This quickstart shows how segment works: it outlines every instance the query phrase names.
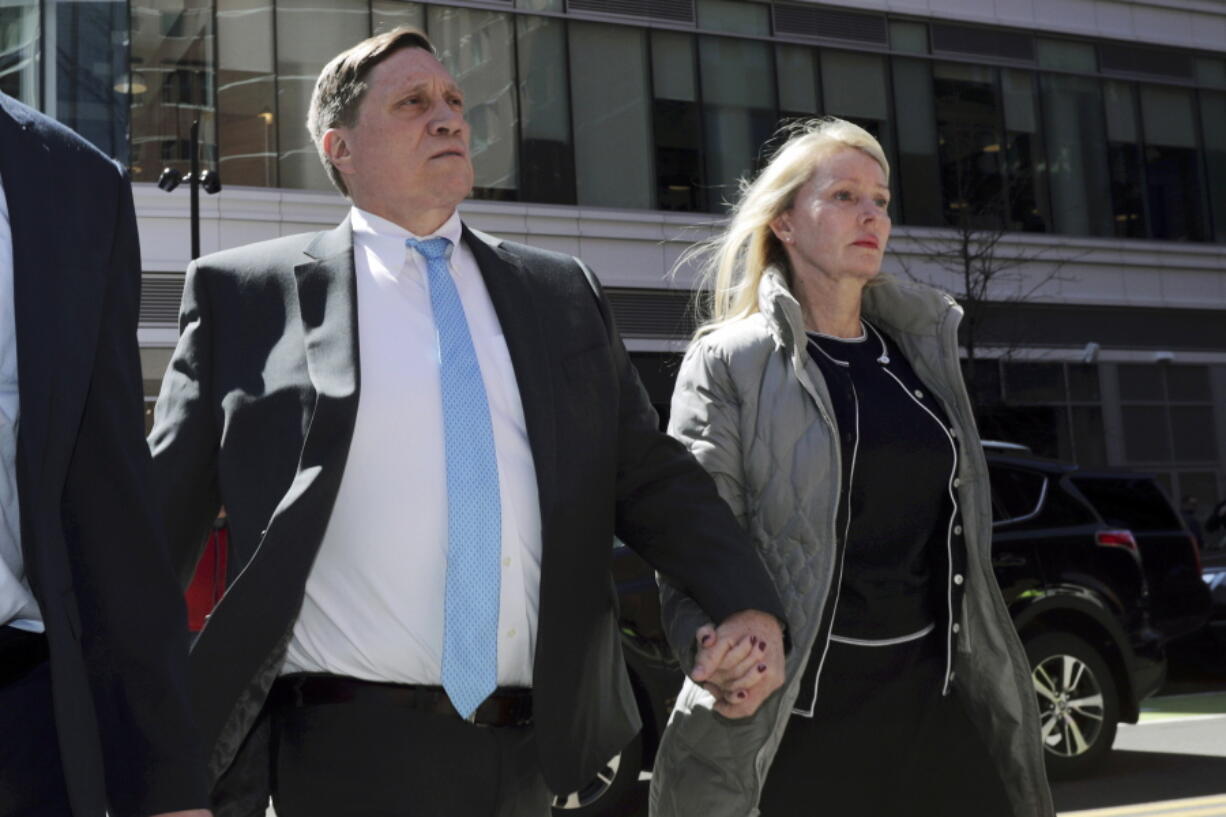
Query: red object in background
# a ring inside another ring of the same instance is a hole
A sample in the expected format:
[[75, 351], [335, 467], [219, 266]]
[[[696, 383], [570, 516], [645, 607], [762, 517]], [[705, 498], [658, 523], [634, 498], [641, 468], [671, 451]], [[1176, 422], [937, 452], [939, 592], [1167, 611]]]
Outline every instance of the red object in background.
[[192, 580], [185, 594], [188, 612], [188, 627], [191, 632], [197, 632], [203, 629], [206, 618], [225, 592], [228, 542], [228, 529], [221, 527], [211, 533]]

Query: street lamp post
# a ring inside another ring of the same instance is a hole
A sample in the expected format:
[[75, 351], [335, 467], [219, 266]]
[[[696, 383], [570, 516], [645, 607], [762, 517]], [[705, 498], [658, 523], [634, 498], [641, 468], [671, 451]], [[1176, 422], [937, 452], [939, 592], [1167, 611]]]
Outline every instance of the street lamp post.
[[199, 191], [202, 187], [207, 194], [215, 194], [221, 190], [221, 182], [218, 174], [211, 170], [200, 171], [199, 154], [199, 120], [193, 120], [190, 131], [190, 171], [186, 179], [176, 168], [164, 168], [157, 183], [160, 189], [171, 193], [183, 180], [189, 182], [190, 204], [191, 261], [196, 259], [200, 256], [199, 215]]

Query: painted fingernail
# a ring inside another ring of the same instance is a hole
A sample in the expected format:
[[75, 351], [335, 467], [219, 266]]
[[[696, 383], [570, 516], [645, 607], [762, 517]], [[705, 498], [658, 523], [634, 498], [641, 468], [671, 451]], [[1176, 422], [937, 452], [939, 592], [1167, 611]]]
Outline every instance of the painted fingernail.
[[760, 674], [766, 671], [767, 667], [765, 664], [761, 664], [757, 665], [757, 670]]

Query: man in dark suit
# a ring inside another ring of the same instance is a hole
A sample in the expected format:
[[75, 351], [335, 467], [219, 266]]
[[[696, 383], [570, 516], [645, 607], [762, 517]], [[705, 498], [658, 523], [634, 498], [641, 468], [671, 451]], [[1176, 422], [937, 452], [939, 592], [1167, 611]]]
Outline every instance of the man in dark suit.
[[142, 385], [136, 339], [140, 261], [130, 186], [117, 165], [63, 126], [0, 93], [0, 816], [144, 817], [157, 813], [208, 815], [206, 811], [183, 811], [207, 804], [202, 755], [193, 734], [187, 695], [184, 607], [151, 503], [148, 451], [142, 440]]
[[463, 226], [455, 209], [473, 185], [462, 92], [419, 31], [401, 29], [366, 40], [333, 60], [318, 78], [308, 124], [333, 180], [355, 206], [333, 231], [283, 238], [202, 258], [188, 270], [181, 316], [181, 338], [164, 381], [150, 442], [172, 543], [186, 572], [220, 503], [228, 512], [235, 559], [244, 567], [205, 627], [192, 653], [193, 694], [210, 756], [218, 815], [262, 815], [270, 790], [278, 815], [545, 815], [551, 791], [573, 791], [631, 739], [641, 724], [622, 661], [609, 563], [614, 532], [696, 600], [718, 626], [696, 650], [700, 669], [729, 715], [747, 714], [782, 680], [782, 612], [771, 583], [708, 476], [682, 448], [660, 431], [594, 276], [576, 259], [496, 240]]

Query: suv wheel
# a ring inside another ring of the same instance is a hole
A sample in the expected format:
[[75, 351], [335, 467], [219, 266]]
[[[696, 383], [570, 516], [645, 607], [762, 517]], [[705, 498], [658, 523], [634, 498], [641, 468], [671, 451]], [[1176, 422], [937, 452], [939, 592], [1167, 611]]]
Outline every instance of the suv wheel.
[[1119, 702], [1115, 681], [1106, 662], [1099, 652], [1082, 639], [1067, 633], [1045, 633], [1026, 641], [1025, 647], [1032, 669], [1032, 679], [1038, 702], [1047, 769], [1053, 779], [1066, 779], [1083, 775], [1103, 760], [1113, 744], [1119, 719]]
[[552, 810], [555, 817], [612, 817], [621, 813], [622, 801], [631, 787], [638, 781], [642, 766], [642, 736], [640, 732], [619, 754], [610, 759], [591, 781], [578, 791], [555, 797], [552, 803]]

